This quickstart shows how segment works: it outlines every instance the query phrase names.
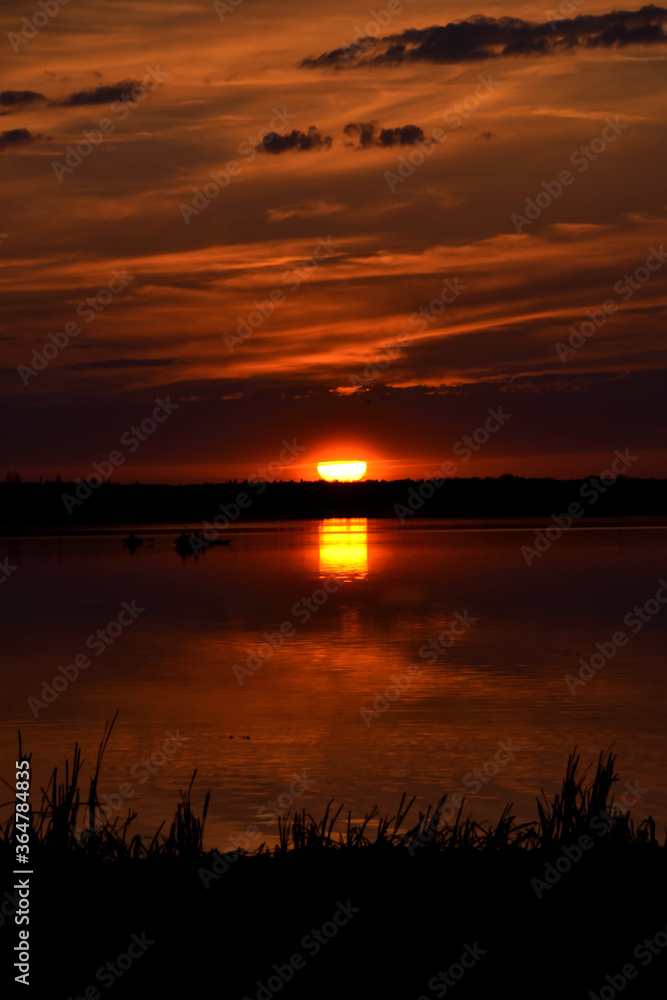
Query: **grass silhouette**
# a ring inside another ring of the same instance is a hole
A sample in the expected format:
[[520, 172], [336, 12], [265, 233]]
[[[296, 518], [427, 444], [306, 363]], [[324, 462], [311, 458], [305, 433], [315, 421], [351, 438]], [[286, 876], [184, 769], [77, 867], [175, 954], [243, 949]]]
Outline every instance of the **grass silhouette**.
[[[518, 824], [509, 804], [503, 809], [497, 823], [484, 825], [463, 814], [463, 803], [452, 823], [443, 819], [448, 794], [419, 814], [416, 824], [405, 827], [416, 798], [403, 795], [395, 815], [382, 816], [376, 806], [356, 825], [349, 811], [344, 829], [337, 828], [344, 807], [328, 803], [320, 820], [304, 810], [278, 817], [278, 844], [270, 846], [264, 843], [250, 852], [243, 851], [248, 857], [314, 849], [404, 848], [412, 853], [417, 847], [435, 851], [459, 849], [486, 851], [523, 850], [556, 851], [589, 830], [593, 817], [607, 817], [607, 831], [602, 841], [611, 845], [658, 847], [653, 817], [647, 817], [636, 827], [629, 810], [616, 809], [612, 787], [619, 778], [615, 771], [617, 755], [608, 750], [600, 752], [593, 776], [586, 779], [591, 766], [583, 768], [576, 746], [568, 759], [560, 791], [549, 801], [544, 793], [536, 800], [538, 819]], [[210, 804], [210, 789], [205, 795], [200, 817], [193, 807], [192, 794], [197, 772], [196, 768], [187, 789], [180, 791], [180, 800], [168, 833], [163, 834], [163, 822], [150, 840], [129, 831], [138, 814], [130, 809], [124, 819], [107, 817], [98, 795], [103, 759], [119, 712], [106, 723], [86, 796], [82, 790], [82, 759], [80, 746], [75, 743], [72, 761], [65, 760], [63, 780], [59, 780], [57, 766], [42, 793], [41, 807], [33, 812], [33, 851], [75, 851], [96, 859], [189, 858], [204, 856], [204, 827]], [[9, 849], [15, 831], [13, 814], [0, 827], [0, 844]], [[19, 731], [19, 759], [23, 758], [22, 739]]]
[[[375, 806], [359, 821], [330, 801], [318, 818], [304, 810], [278, 818], [277, 842], [232, 855], [206, 849], [203, 841], [211, 793], [202, 794], [200, 809], [193, 803], [196, 770], [177, 804], [173, 820], [146, 837], [132, 833], [136, 812], [111, 818], [100, 800], [104, 757], [118, 714], [104, 728], [92, 776], [84, 781], [81, 749], [76, 743], [72, 759], [53, 771], [32, 816], [30, 941], [33, 954], [31, 986], [35, 997], [101, 998], [112, 975], [115, 999], [212, 995], [239, 1000], [368, 998], [428, 1000], [443, 995], [440, 973], [447, 975], [465, 952], [483, 955], [460, 982], [454, 978], [456, 1000], [494, 995], [501, 983], [511, 983], [514, 1000], [560, 1000], [566, 996], [597, 996], [630, 960], [638, 970], [627, 997], [653, 999], [664, 994], [664, 956], [657, 955], [646, 968], [635, 956], [637, 946], [666, 929], [667, 854], [650, 817], [637, 823], [614, 803], [616, 755], [608, 749], [586, 768], [576, 749], [570, 754], [559, 792], [549, 798], [542, 792], [534, 821], [519, 823], [508, 805], [495, 823], [485, 824], [447, 808], [447, 796], [414, 815], [415, 798], [404, 795], [394, 815], [383, 815]], [[19, 902], [9, 881], [0, 901], [0, 947], [17, 943], [11, 914]], [[343, 905], [356, 915], [313, 955], [313, 931], [334, 927], [330, 918]], [[606, 817], [588, 849], [569, 868], [563, 859], [596, 818]], [[0, 824], [0, 857], [12, 868], [14, 821], [11, 815]], [[135, 936], [153, 943], [127, 968], [125, 954]], [[306, 964], [293, 974], [287, 963], [297, 953]], [[19, 756], [25, 758], [19, 733]]]

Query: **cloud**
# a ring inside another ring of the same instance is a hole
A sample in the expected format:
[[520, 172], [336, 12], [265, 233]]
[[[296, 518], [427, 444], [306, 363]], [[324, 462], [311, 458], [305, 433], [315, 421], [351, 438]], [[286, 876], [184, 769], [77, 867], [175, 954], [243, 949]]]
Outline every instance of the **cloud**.
[[0, 152], [12, 147], [29, 144], [41, 138], [41, 135], [33, 135], [26, 129], [20, 128], [1, 132], [0, 135]]
[[[359, 150], [374, 147], [384, 147], [412, 145], [427, 141], [421, 128], [410, 124], [399, 127], [380, 129], [378, 123], [374, 121], [369, 123], [350, 123], [344, 127], [344, 135], [353, 140], [344, 142], [347, 147]], [[333, 141], [331, 136], [322, 134], [316, 127], [311, 126], [306, 134], [298, 129], [284, 135], [273, 132], [268, 134], [261, 144], [254, 147], [259, 151], [276, 154], [295, 149], [302, 151], [316, 149], [329, 149]], [[270, 221], [288, 216], [274, 215]], [[289, 215], [297, 215], [297, 211], [290, 211]]]
[[537, 57], [582, 49], [607, 48], [667, 43], [667, 35], [663, 29], [663, 23], [667, 17], [667, 9], [650, 5], [635, 11], [616, 11], [600, 15], [580, 15], [575, 18], [535, 23], [512, 17], [493, 18], [478, 14], [466, 20], [420, 29], [411, 28], [400, 33], [378, 38], [364, 37], [350, 47], [336, 49], [316, 57], [308, 57], [299, 64], [303, 68], [341, 68], [365, 65], [400, 65], [406, 63], [423, 62], [440, 64], [487, 60], [504, 57], [527, 56]]
[[61, 102], [57, 102], [59, 106], [79, 106], [109, 104], [117, 100], [131, 100], [131, 92], [135, 87], [140, 86], [140, 82], [135, 80], [125, 80], [113, 85], [105, 85], [95, 88], [91, 88], [71, 94]]
[[323, 216], [333, 214], [350, 206], [324, 198], [322, 199], [312, 199], [296, 204], [267, 209], [267, 222], [277, 222], [292, 218]]
[[351, 123], [345, 126], [343, 134], [357, 141], [346, 142], [346, 146], [357, 149], [365, 149], [375, 146], [385, 147], [413, 145], [426, 141], [423, 131], [417, 126], [409, 124], [401, 127], [379, 129], [378, 123], [374, 121], [369, 123]]
[[7, 107], [19, 107], [23, 108], [27, 105], [31, 105], [46, 100], [45, 96], [40, 93], [28, 90], [5, 90], [0, 93], [0, 106]]
[[[110, 359], [66, 365], [65, 368], [69, 370], [99, 370], [133, 368], [155, 368], [173, 365], [177, 363], [175, 359], [171, 358], [128, 358], [124, 359]], [[187, 361], [182, 361], [178, 364], [187, 364]]]
[[276, 154], [295, 149], [301, 151], [316, 149], [329, 149], [332, 142], [332, 137], [323, 135], [316, 127], [310, 126], [307, 133], [295, 129], [290, 133], [283, 135], [273, 132], [269, 133], [261, 143], [255, 147], [259, 151]]

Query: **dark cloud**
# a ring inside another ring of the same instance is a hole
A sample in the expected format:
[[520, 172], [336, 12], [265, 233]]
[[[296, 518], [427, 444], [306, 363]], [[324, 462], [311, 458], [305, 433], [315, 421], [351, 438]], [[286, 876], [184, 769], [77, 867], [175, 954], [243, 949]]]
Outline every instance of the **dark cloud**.
[[[101, 370], [131, 368], [144, 368], [163, 367], [176, 364], [175, 359], [167, 358], [129, 358], [125, 359], [110, 359], [72, 364], [64, 366], [67, 370]], [[179, 364], [186, 364], [187, 362], [180, 361]]]
[[411, 62], [446, 63], [487, 60], [501, 57], [524, 56], [536, 57], [582, 49], [623, 47], [629, 45], [664, 44], [667, 40], [663, 25], [667, 15], [667, 9], [650, 5], [635, 11], [616, 11], [600, 15], [581, 15], [574, 18], [540, 23], [533, 23], [512, 17], [493, 18], [482, 15], [476, 15], [464, 21], [420, 29], [411, 29], [381, 38], [362, 38], [354, 45], [304, 59], [300, 66], [339, 69], [352, 66], [385, 64], [398, 65]]
[[255, 147], [258, 151], [263, 151], [274, 154], [296, 149], [302, 151], [317, 149], [327, 149], [331, 146], [332, 140], [331, 136], [324, 136], [316, 127], [310, 126], [307, 133], [299, 130], [294, 130], [290, 133], [283, 135], [273, 132], [269, 133], [261, 143]]
[[5, 90], [0, 93], [0, 106], [7, 107], [23, 107], [46, 100], [45, 96], [40, 93], [28, 90], [19, 91], [15, 90]]
[[136, 80], [125, 80], [113, 85], [106, 85], [88, 89], [71, 94], [62, 101], [57, 103], [61, 106], [77, 106], [109, 104], [117, 100], [131, 101], [131, 92], [135, 87], [140, 86], [140, 82]]
[[365, 149], [377, 144], [377, 136], [378, 122], [371, 122], [369, 123], [350, 123], [344, 127], [344, 135], [357, 141], [346, 141], [345, 146], [361, 149]]
[[41, 138], [41, 135], [33, 135], [26, 129], [20, 128], [1, 132], [0, 135], [0, 152], [13, 147], [31, 143]]
[[344, 134], [354, 141], [346, 142], [346, 146], [357, 149], [365, 149], [375, 146], [387, 147], [396, 146], [414, 145], [426, 141], [422, 128], [410, 124], [400, 127], [379, 129], [378, 123], [374, 121], [369, 123], [351, 123], [345, 126]]

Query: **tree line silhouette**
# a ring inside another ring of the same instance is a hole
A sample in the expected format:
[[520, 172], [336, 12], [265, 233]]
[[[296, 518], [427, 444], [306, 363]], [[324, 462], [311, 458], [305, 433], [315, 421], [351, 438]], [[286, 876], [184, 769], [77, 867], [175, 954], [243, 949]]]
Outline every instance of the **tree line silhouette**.
[[548, 517], [565, 512], [574, 501], [582, 503], [583, 517], [657, 516], [667, 512], [667, 479], [640, 479], [621, 476], [610, 482], [591, 475], [583, 479], [525, 478], [509, 474], [498, 477], [453, 478], [444, 480], [366, 480], [352, 483], [313, 481], [252, 482], [231, 480], [190, 485], [99, 483], [55, 481], [23, 482], [15, 472], [0, 484], [0, 525], [9, 530], [27, 526], [82, 526], [88, 524], [111, 524], [212, 521], [218, 515], [218, 524], [277, 517], [393, 517], [406, 524], [419, 517]]

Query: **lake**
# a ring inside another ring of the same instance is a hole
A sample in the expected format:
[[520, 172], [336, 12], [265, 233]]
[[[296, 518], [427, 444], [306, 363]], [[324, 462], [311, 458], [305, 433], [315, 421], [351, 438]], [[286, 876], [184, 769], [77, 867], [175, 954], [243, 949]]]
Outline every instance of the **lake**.
[[520, 547], [534, 543], [535, 524], [412, 522], [352, 518], [237, 524], [228, 530], [233, 544], [183, 558], [173, 547], [178, 526], [145, 530], [154, 538], [131, 555], [116, 533], [2, 540], [0, 552], [15, 567], [0, 589], [3, 643], [0, 775], [11, 782], [19, 727], [35, 768], [36, 785], [80, 743], [85, 754], [84, 776], [93, 768], [105, 721], [120, 711], [103, 766], [101, 788], [111, 817], [137, 809], [136, 831], [151, 832], [172, 813], [195, 768], [194, 800], [198, 808], [208, 787], [213, 791], [205, 843], [225, 850], [277, 840], [277, 816], [297, 807], [319, 815], [331, 798], [358, 818], [375, 805], [394, 814], [402, 793], [419, 796], [413, 812], [447, 792], [466, 797], [464, 809], [480, 821], [494, 820], [509, 801], [520, 819], [535, 816], [534, 796], [556, 791], [575, 743], [587, 762], [613, 744], [621, 777], [617, 797], [634, 787], [636, 818], [652, 813], [660, 831], [667, 820], [667, 764], [665, 642], [667, 615], [656, 595], [667, 572], [667, 533], [663, 525], [585, 526], [568, 530], [528, 566]]

